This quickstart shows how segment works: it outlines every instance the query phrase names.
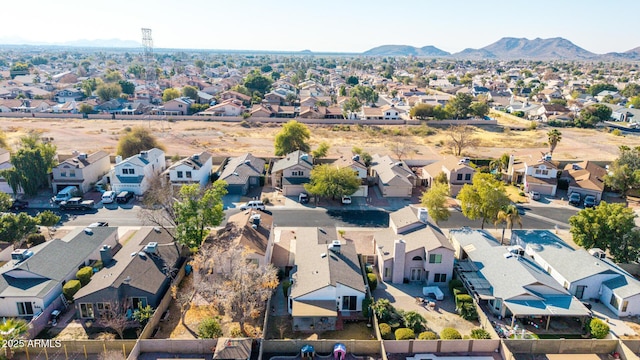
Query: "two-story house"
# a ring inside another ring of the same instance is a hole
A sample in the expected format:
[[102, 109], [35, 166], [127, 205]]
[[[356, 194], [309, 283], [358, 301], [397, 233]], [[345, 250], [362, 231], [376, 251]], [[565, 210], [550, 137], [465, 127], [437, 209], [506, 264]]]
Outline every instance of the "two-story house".
[[99, 181], [105, 175], [110, 171], [111, 167], [110, 158], [108, 153], [104, 151], [99, 151], [88, 155], [85, 153], [81, 153], [71, 158], [65, 160], [52, 169], [53, 180], [52, 181], [53, 192], [56, 193], [60, 190], [68, 186], [74, 186], [78, 188], [80, 192], [84, 193], [92, 190], [92, 185]]
[[228, 183], [227, 190], [229, 194], [235, 194], [246, 195], [251, 188], [260, 186], [260, 179], [265, 173], [265, 160], [256, 157], [249, 153], [247, 153], [238, 157], [230, 158], [220, 175], [219, 179]]
[[[30, 320], [39, 315], [49, 319], [52, 311], [61, 308], [65, 302], [62, 295], [62, 288], [65, 282], [74, 279], [79, 268], [90, 265], [94, 261], [100, 260], [100, 249], [104, 247], [114, 247], [118, 240], [117, 227], [98, 227], [85, 229], [77, 228], [73, 230], [62, 239], [55, 239], [28, 249], [15, 250], [12, 254], [12, 260], [0, 267], [0, 317], [18, 317]], [[34, 335], [44, 328], [46, 321], [36, 328], [29, 331]]]
[[187, 115], [190, 107], [194, 102], [190, 98], [186, 97], [179, 97], [181, 98], [176, 98], [169, 101], [164, 104], [162, 108], [162, 114], [167, 115]]
[[69, 102], [78, 101], [84, 97], [84, 93], [82, 89], [76, 88], [70, 88], [68, 89], [59, 90], [59, 91], [55, 93], [55, 100], [59, 103], [65, 103]]
[[394, 283], [403, 283], [405, 279], [411, 282], [419, 282], [429, 285], [444, 286], [452, 279], [454, 256], [453, 248], [441, 230], [430, 220], [426, 209], [408, 206], [390, 214], [390, 227], [374, 234], [374, 241], [378, 266], [383, 281]]
[[173, 164], [163, 172], [163, 175], [168, 178], [169, 182], [174, 186], [179, 187], [183, 185], [198, 183], [202, 189], [209, 183], [211, 177], [212, 167], [212, 157], [211, 153], [204, 151], [202, 152], [180, 160]]
[[309, 183], [311, 172], [313, 168], [313, 159], [311, 155], [297, 150], [274, 162], [271, 171], [271, 180], [273, 187], [281, 188], [284, 196], [297, 196], [304, 191], [304, 184]]
[[240, 100], [229, 99], [221, 102], [221, 103], [214, 105], [203, 111], [197, 114], [200, 116], [240, 116], [245, 110], [245, 108]]
[[433, 185], [433, 180], [441, 173], [445, 173], [451, 196], [455, 197], [465, 184], [471, 184], [476, 170], [470, 166], [467, 158], [462, 159], [452, 156], [448, 156], [442, 160], [423, 167], [419, 175], [423, 185], [429, 187]]
[[375, 178], [375, 182], [379, 189], [383, 197], [410, 197], [415, 186], [417, 178], [405, 162], [401, 161], [395, 161], [387, 155], [381, 156], [375, 153], [372, 157], [370, 175]]
[[[270, 214], [259, 211], [243, 211], [230, 216], [225, 226], [225, 233], [220, 235], [220, 241], [230, 244], [230, 249], [242, 249], [246, 257], [247, 261], [252, 263], [261, 268], [270, 264], [274, 248], [272, 233], [273, 218]], [[230, 271], [230, 262], [222, 265], [222, 271], [226, 273]], [[229, 259], [231, 255], [225, 257]]]
[[342, 156], [333, 163], [336, 167], [340, 169], [344, 168], [348, 168], [352, 169], [357, 176], [361, 181], [361, 184], [358, 189], [354, 194], [351, 194], [351, 196], [360, 197], [364, 197], [368, 196], [368, 185], [367, 181], [368, 177], [368, 169], [357, 153], [353, 157], [346, 157]]
[[517, 159], [512, 155], [510, 158], [506, 176], [508, 181], [518, 184], [523, 183], [525, 192], [536, 191], [543, 195], [555, 196], [557, 189], [558, 170], [557, 165], [553, 163], [550, 155], [546, 154], [542, 158], [538, 158], [534, 155], [529, 155], [521, 156]]
[[288, 296], [287, 308], [292, 317], [294, 331], [319, 331], [342, 330], [343, 318], [358, 318], [362, 311], [362, 301], [366, 295], [366, 287], [357, 255], [353, 243], [338, 240], [336, 229], [318, 228], [296, 228], [295, 265], [291, 275], [291, 285]]
[[[14, 168], [10, 161], [10, 153], [8, 150], [0, 148], [0, 170], [4, 170]], [[13, 190], [4, 177], [0, 177], [0, 191], [12, 195], [18, 195], [14, 194]], [[23, 193], [22, 188], [20, 187], [16, 189], [18, 193]]]
[[604, 179], [607, 174], [607, 170], [591, 161], [581, 161], [583, 162], [567, 164], [565, 167], [561, 177], [567, 180], [569, 184], [567, 191], [567, 195], [575, 192], [581, 194], [581, 198], [590, 194], [596, 198], [596, 204], [601, 201], [605, 186]]
[[110, 175], [111, 189], [116, 192], [129, 191], [137, 195], [142, 195], [148, 190], [152, 178], [162, 173], [166, 166], [164, 151], [157, 148], [153, 148], [147, 151], [142, 151], [138, 154], [132, 156], [116, 164]]
[[403, 111], [395, 107], [395, 104], [385, 105], [381, 107], [363, 107], [360, 115], [362, 119], [367, 120], [396, 120], [400, 119], [400, 115]]

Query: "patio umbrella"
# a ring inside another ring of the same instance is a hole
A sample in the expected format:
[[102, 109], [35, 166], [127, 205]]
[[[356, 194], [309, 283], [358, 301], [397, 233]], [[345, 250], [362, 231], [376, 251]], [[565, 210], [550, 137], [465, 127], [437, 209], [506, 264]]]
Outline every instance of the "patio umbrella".
[[344, 360], [346, 355], [346, 347], [344, 344], [340, 343], [336, 343], [334, 346], [333, 354], [335, 360]]
[[304, 345], [301, 349], [301, 357], [304, 358], [308, 358], [306, 357], [313, 358], [315, 354], [315, 352], [314, 347], [310, 345], [306, 344], [308, 345]]

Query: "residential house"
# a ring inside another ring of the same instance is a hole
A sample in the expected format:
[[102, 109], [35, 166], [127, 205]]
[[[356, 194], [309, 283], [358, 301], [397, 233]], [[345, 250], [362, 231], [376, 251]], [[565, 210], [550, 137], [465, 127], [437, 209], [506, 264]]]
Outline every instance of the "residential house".
[[241, 93], [234, 91], [229, 90], [222, 93], [220, 95], [221, 100], [235, 99], [247, 104], [251, 102], [251, 97]]
[[[229, 244], [231, 249], [242, 249], [246, 256], [248, 262], [252, 263], [259, 267], [266, 266], [271, 263], [271, 259], [273, 251], [273, 239], [271, 231], [273, 224], [273, 220], [272, 216], [265, 212], [257, 211], [243, 211], [235, 214], [229, 217], [225, 227], [226, 231], [219, 240]], [[225, 264], [222, 271], [226, 272], [230, 271], [230, 264]]]
[[273, 109], [270, 105], [264, 104], [257, 104], [252, 106], [250, 113], [252, 117], [274, 117], [276, 112]]
[[343, 318], [358, 318], [362, 310], [362, 302], [366, 295], [366, 287], [359, 260], [352, 242], [339, 241], [335, 228], [296, 228], [295, 265], [291, 275], [291, 285], [288, 296], [288, 311], [293, 319], [293, 328], [297, 331], [320, 331], [341, 330]]
[[441, 230], [430, 220], [426, 209], [408, 206], [390, 214], [390, 227], [375, 233], [374, 238], [378, 266], [383, 281], [400, 284], [406, 281], [422, 283], [428, 285], [444, 286], [452, 279], [454, 256], [453, 248]]
[[297, 196], [304, 191], [304, 184], [309, 183], [311, 172], [313, 168], [313, 159], [311, 155], [297, 150], [274, 162], [271, 171], [271, 182], [274, 187], [282, 189], [283, 196]]
[[[100, 259], [100, 249], [105, 246], [113, 247], [117, 244], [118, 236], [117, 227], [100, 227], [91, 229], [75, 228], [62, 239], [54, 239], [28, 249], [15, 250], [12, 254], [12, 260], [0, 267], [0, 317], [18, 317], [29, 321], [36, 317], [43, 316], [48, 320], [52, 311], [63, 307], [66, 302], [62, 294], [62, 288], [65, 282], [76, 278], [76, 273], [81, 267], [90, 265]], [[46, 326], [46, 322], [32, 326], [30, 333], [34, 336]]]
[[85, 95], [82, 89], [76, 88], [68, 88], [70, 89], [65, 89], [57, 91], [54, 96], [55, 100], [59, 103], [64, 103], [81, 100]]
[[253, 339], [249, 338], [221, 338], [218, 339], [212, 358], [214, 360], [250, 360], [251, 356]]
[[640, 315], [640, 281], [607, 259], [604, 252], [598, 249], [593, 249], [589, 251], [582, 249], [575, 250], [551, 232], [547, 230], [512, 230], [511, 244], [519, 246], [524, 249], [525, 253], [561, 285], [578, 299], [599, 302], [603, 304], [618, 317]]
[[421, 168], [420, 177], [423, 186], [431, 187], [435, 178], [441, 173], [445, 173], [451, 196], [455, 197], [465, 184], [471, 184], [476, 170], [472, 167], [469, 164], [468, 158], [462, 159], [452, 156], [448, 156], [441, 160]]
[[223, 180], [228, 183], [227, 190], [229, 194], [235, 194], [246, 195], [251, 188], [259, 187], [261, 184], [261, 179], [265, 174], [265, 160], [256, 157], [249, 153], [246, 153], [238, 157], [230, 158], [227, 162], [223, 170], [220, 175], [219, 180]]
[[[4, 149], [0, 147], [0, 170], [4, 170], [14, 168], [10, 161], [10, 154], [9, 150]], [[4, 193], [12, 195], [15, 197], [18, 194], [14, 194], [13, 190], [4, 177], [0, 177], [0, 192], [4, 192]], [[18, 192], [19, 194], [23, 193], [22, 187], [19, 187]]]
[[171, 100], [165, 103], [161, 109], [160, 113], [164, 115], [187, 115], [189, 111], [189, 107], [193, 104], [193, 100], [187, 97], [180, 97]]
[[405, 111], [396, 108], [394, 104], [389, 105], [385, 105], [380, 107], [363, 107], [361, 113], [360, 117], [365, 120], [396, 120], [400, 119], [400, 114]]
[[356, 192], [350, 195], [356, 197], [364, 197], [368, 196], [368, 169], [364, 162], [360, 159], [360, 155], [357, 154], [351, 157], [346, 157], [342, 156], [333, 163], [336, 167], [340, 169], [345, 168], [349, 168], [353, 170], [357, 176], [361, 180], [361, 184]]
[[387, 156], [381, 156], [375, 153], [372, 157], [370, 174], [374, 179], [383, 197], [410, 197], [415, 186], [417, 177], [403, 161], [396, 161]]
[[5, 113], [14, 112], [18, 110], [16, 109], [22, 105], [22, 100], [16, 99], [4, 99], [0, 100], [0, 113], [4, 112]]
[[555, 88], [546, 88], [537, 93], [536, 96], [537, 100], [540, 101], [546, 102], [550, 102], [555, 99], [562, 99], [562, 95], [561, 91]]
[[286, 94], [280, 92], [272, 91], [270, 92], [265, 94], [264, 99], [268, 104], [283, 105], [286, 101]]
[[164, 152], [156, 147], [147, 151], [143, 151], [124, 160], [117, 163], [110, 173], [111, 190], [118, 192], [125, 191], [130, 191], [137, 195], [143, 195], [148, 189], [151, 183], [152, 178], [160, 174], [166, 168], [165, 156]]
[[534, 111], [530, 112], [529, 117], [532, 119], [538, 119], [547, 122], [551, 116], [564, 115], [568, 115], [571, 111], [565, 106], [560, 104], [544, 103]]
[[211, 104], [212, 101], [214, 101], [214, 96], [206, 92], [202, 91], [198, 91], [197, 94], [197, 100], [196, 100], [198, 104]]
[[197, 113], [197, 115], [202, 116], [239, 116], [243, 114], [246, 108], [243, 106], [241, 101], [233, 99], [229, 99], [217, 104], [210, 107], [204, 111]]
[[508, 169], [507, 170], [507, 180], [517, 184], [524, 183], [525, 192], [536, 191], [543, 195], [555, 196], [557, 189], [558, 170], [557, 165], [553, 163], [550, 155], [546, 154], [541, 158], [536, 158], [535, 155], [525, 155], [516, 160], [513, 154], [511, 155]]
[[179, 160], [166, 169], [163, 174], [164, 176], [168, 177], [169, 182], [174, 186], [179, 187], [183, 185], [193, 184], [198, 183], [201, 188], [205, 188], [210, 182], [212, 170], [212, 154], [206, 151], [204, 151], [198, 154], [194, 154], [189, 157]]
[[611, 119], [616, 121], [631, 122], [640, 123], [640, 109], [630, 108], [620, 106], [608, 105], [612, 110]]
[[85, 153], [80, 153], [63, 161], [51, 170], [53, 177], [52, 182], [53, 193], [57, 193], [60, 190], [68, 186], [73, 186], [79, 189], [82, 194], [93, 190], [92, 186], [111, 170], [111, 166], [109, 154], [104, 151], [99, 151], [88, 155]]
[[173, 237], [164, 229], [149, 227], [142, 227], [123, 243], [119, 243], [111, 247], [107, 246], [100, 249], [100, 259], [103, 264], [103, 268], [97, 268], [89, 283], [81, 288], [74, 296], [74, 306], [79, 319], [97, 319], [113, 306], [119, 306], [134, 311], [139, 308], [149, 305], [153, 308], [157, 308], [161, 300], [170, 287], [172, 279], [176, 276], [188, 251], [174, 241]]
[[297, 116], [301, 118], [324, 119], [344, 119], [344, 116], [341, 107], [334, 107], [312, 106], [299, 106], [299, 116]]
[[581, 161], [583, 162], [567, 164], [565, 167], [561, 177], [567, 180], [569, 184], [567, 192], [569, 194], [575, 192], [580, 193], [582, 197], [589, 195], [593, 195], [596, 199], [596, 203], [601, 201], [605, 186], [604, 179], [607, 173], [606, 169], [605, 169], [591, 161]]
[[484, 230], [473, 230], [469, 228], [450, 231], [450, 240], [454, 248], [456, 256], [455, 272], [468, 291], [483, 309], [503, 318], [510, 318], [510, 325], [514, 327], [516, 319], [543, 318], [541, 326], [548, 330], [553, 319], [560, 318], [568, 319], [578, 318], [584, 321], [591, 317], [591, 312], [576, 298], [534, 261], [525, 256], [521, 246], [504, 246]]

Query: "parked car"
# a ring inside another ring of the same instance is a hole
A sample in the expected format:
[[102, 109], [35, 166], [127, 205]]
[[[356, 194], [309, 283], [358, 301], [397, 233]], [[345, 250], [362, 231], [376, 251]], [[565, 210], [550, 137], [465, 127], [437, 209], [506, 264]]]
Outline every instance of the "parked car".
[[591, 195], [587, 195], [584, 199], [584, 207], [587, 208], [593, 207], [596, 206], [596, 200], [595, 196]]
[[113, 191], [105, 191], [102, 195], [101, 200], [103, 204], [109, 204], [114, 202], [116, 197], [116, 193]]
[[261, 210], [265, 210], [266, 208], [263, 202], [261, 201], [256, 200], [254, 201], [250, 201], [240, 206], [240, 210], [246, 210], [250, 209]]
[[95, 222], [91, 224], [87, 227], [105, 227], [109, 226], [108, 222]]
[[351, 196], [349, 196], [345, 195], [344, 197], [343, 195], [341, 202], [342, 200], [342, 204], [351, 204], [352, 202]]
[[308, 203], [309, 202], [309, 198], [308, 194], [304, 192], [299, 194], [299, 203], [304, 204]]
[[127, 191], [121, 191], [116, 197], [116, 202], [119, 203], [128, 203], [134, 196], [135, 195], [131, 192]]
[[539, 192], [535, 191], [530, 191], [529, 194], [532, 200], [540, 200], [541, 196]]
[[16, 199], [12, 199], [11, 202], [10, 209], [13, 210], [23, 210], [28, 207], [29, 203], [27, 201]]
[[579, 206], [581, 202], [581, 195], [578, 193], [574, 192], [570, 194], [570, 195], [568, 203], [571, 205], [575, 206]]

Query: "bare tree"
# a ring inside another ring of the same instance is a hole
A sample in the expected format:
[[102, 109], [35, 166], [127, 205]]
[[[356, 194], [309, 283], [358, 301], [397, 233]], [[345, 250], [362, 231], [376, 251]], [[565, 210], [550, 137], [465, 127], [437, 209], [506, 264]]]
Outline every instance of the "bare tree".
[[408, 143], [406, 138], [405, 141], [396, 140], [392, 143], [388, 145], [389, 148], [398, 160], [401, 161], [409, 154], [415, 152], [415, 149], [412, 143]]
[[197, 292], [204, 298], [219, 305], [223, 308], [226, 315], [239, 322], [240, 328], [244, 332], [244, 324], [251, 318], [256, 318], [264, 313], [266, 302], [278, 284], [277, 271], [271, 264], [260, 266], [250, 260], [243, 248], [232, 248], [207, 244], [201, 248], [194, 260], [194, 283], [197, 288]]
[[176, 200], [173, 192], [173, 188], [170, 182], [164, 180], [159, 176], [151, 178], [149, 188], [145, 194], [144, 199], [144, 206], [138, 216], [144, 223], [159, 227], [167, 231], [175, 239], [175, 233], [174, 229], [177, 223], [176, 218], [177, 216], [174, 208], [174, 204]]
[[460, 156], [465, 148], [476, 147], [479, 143], [479, 139], [475, 138], [474, 135], [475, 130], [473, 127], [466, 125], [457, 125], [455, 126], [451, 126], [446, 132], [449, 139], [449, 144], [455, 156]]
[[183, 327], [195, 337], [197, 337], [197, 333], [188, 327], [185, 321], [186, 314], [189, 309], [194, 297], [196, 293], [196, 287], [193, 291], [185, 292], [181, 292], [177, 285], [173, 285], [171, 288], [171, 294], [173, 299], [177, 302], [180, 307], [180, 320]]
[[122, 304], [118, 301], [112, 301], [105, 304], [104, 310], [99, 315], [97, 323], [100, 326], [114, 330], [122, 340], [124, 331], [134, 323], [127, 319], [127, 308], [126, 304]]

